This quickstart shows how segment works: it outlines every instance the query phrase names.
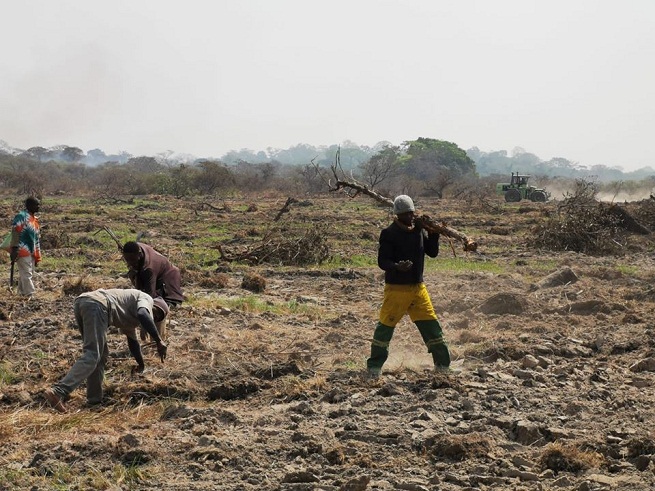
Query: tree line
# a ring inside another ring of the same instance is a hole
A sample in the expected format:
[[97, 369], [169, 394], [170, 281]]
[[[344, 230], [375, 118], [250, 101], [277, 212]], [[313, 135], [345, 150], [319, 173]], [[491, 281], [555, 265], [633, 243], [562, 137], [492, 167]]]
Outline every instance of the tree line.
[[[169, 152], [150, 157], [146, 156], [134, 157], [124, 152], [109, 156], [98, 149], [85, 153], [77, 147], [60, 146], [49, 149], [34, 147], [16, 155], [0, 152], [0, 188], [22, 194], [36, 193], [45, 194], [84, 193], [107, 197], [129, 195], [162, 194], [179, 197], [191, 195], [229, 195], [235, 193], [273, 191], [287, 193], [290, 188], [297, 194], [325, 193], [329, 170], [338, 154], [340, 167], [359, 182], [388, 196], [404, 193], [419, 196], [446, 197], [464, 189], [486, 190], [492, 193], [496, 182], [507, 181], [511, 172], [530, 174], [543, 181], [551, 182], [555, 179], [595, 179], [602, 182], [645, 181], [650, 186], [655, 172], [648, 167], [628, 174], [616, 168], [597, 166], [588, 169], [561, 157], [544, 162], [535, 155], [516, 147], [510, 156], [506, 151], [484, 152], [475, 147], [465, 151], [454, 143], [442, 140], [421, 137], [398, 145], [383, 141], [373, 147], [360, 147], [351, 142], [319, 148], [303, 144], [284, 150], [269, 149], [265, 152], [233, 151], [218, 159], [196, 159], [180, 162]], [[91, 156], [94, 165], [87, 163]]]

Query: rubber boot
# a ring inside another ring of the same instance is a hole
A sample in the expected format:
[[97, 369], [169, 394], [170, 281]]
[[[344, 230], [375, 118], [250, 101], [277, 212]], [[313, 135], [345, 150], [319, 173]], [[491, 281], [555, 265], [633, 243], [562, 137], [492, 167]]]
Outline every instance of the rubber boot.
[[422, 321], [416, 321], [415, 323], [427, 347], [428, 351], [432, 356], [435, 368], [447, 368], [450, 364], [450, 355], [447, 344], [443, 336], [441, 326], [438, 320], [426, 320]]
[[388, 357], [388, 348], [394, 332], [394, 328], [378, 322], [373, 337], [371, 344], [371, 355], [367, 362], [367, 368], [370, 374], [375, 375], [379, 375], [384, 364]]

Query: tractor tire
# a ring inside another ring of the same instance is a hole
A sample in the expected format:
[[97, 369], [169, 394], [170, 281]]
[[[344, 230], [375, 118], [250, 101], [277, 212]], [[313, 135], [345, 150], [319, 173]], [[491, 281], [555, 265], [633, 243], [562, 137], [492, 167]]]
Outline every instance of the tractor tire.
[[547, 198], [544, 192], [540, 191], [536, 191], [531, 194], [530, 199], [531, 201], [536, 202], [546, 202]]
[[505, 201], [508, 202], [517, 202], [521, 201], [521, 192], [516, 189], [509, 189], [505, 194]]

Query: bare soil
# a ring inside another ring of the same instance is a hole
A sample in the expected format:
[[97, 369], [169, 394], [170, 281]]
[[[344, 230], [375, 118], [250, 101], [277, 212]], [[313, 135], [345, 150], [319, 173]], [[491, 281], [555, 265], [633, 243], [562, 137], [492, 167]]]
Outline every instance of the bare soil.
[[[246, 198], [208, 207], [197, 201], [151, 197], [128, 205], [45, 198], [42, 213], [45, 258], [36, 275], [38, 294], [28, 303], [2, 285], [0, 305], [0, 491], [13, 489], [326, 490], [645, 490], [655, 488], [654, 385], [655, 379], [652, 240], [650, 235], [627, 235], [623, 255], [594, 257], [576, 253], [541, 251], [532, 245], [530, 229], [556, 212], [556, 203], [477, 206], [447, 200], [418, 202], [419, 208], [479, 241], [479, 253], [465, 253], [442, 237], [440, 257], [427, 260], [425, 279], [455, 360], [452, 373], [435, 373], [418, 331], [406, 317], [398, 326], [382, 377], [371, 382], [363, 372], [382, 294], [383, 278], [375, 263], [378, 232], [391, 221], [388, 212], [363, 198], [312, 198], [273, 221], [286, 198]], [[187, 302], [172, 313], [168, 331], [169, 358], [161, 365], [153, 346], [145, 345], [147, 371], [135, 377], [125, 338], [113, 331], [110, 337], [111, 354], [106, 380], [107, 401], [100, 408], [86, 408], [84, 386], [75, 391], [63, 416], [46, 405], [41, 392], [65, 374], [81, 351], [81, 340], [73, 321], [72, 302], [82, 288], [128, 287], [124, 266], [111, 240], [95, 232], [104, 224], [117, 231], [126, 224], [125, 235], [147, 230], [144, 240], [166, 253], [182, 268]], [[225, 255], [259, 245], [274, 227], [291, 237], [299, 228], [321, 225], [332, 257], [327, 265], [244, 264], [220, 260], [219, 244]], [[265, 281], [263, 292], [253, 292], [242, 287], [244, 277], [255, 274]]]

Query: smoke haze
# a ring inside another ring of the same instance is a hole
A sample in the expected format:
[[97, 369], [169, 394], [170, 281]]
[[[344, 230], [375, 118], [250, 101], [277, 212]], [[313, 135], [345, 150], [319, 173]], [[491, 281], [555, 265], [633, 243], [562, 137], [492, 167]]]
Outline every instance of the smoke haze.
[[365, 146], [385, 140], [396, 144], [422, 136], [450, 141], [465, 149], [474, 146], [487, 151], [521, 147], [543, 158], [563, 157], [584, 165], [619, 166], [627, 171], [654, 164], [647, 145], [655, 127], [655, 69], [650, 60], [655, 59], [655, 2], [635, 0], [623, 4], [607, 0], [532, 2], [505, 0], [499, 2], [339, 0], [326, 3], [292, 0], [233, 2], [114, 1], [110, 3], [32, 0], [13, 2], [2, 0], [5, 21], [0, 36], [4, 64], [0, 85], [0, 139], [20, 148], [64, 144], [114, 153], [124, 150], [136, 155], [152, 155], [169, 150], [201, 156], [218, 156], [234, 149], [286, 148], [299, 143], [327, 145], [348, 139]]

